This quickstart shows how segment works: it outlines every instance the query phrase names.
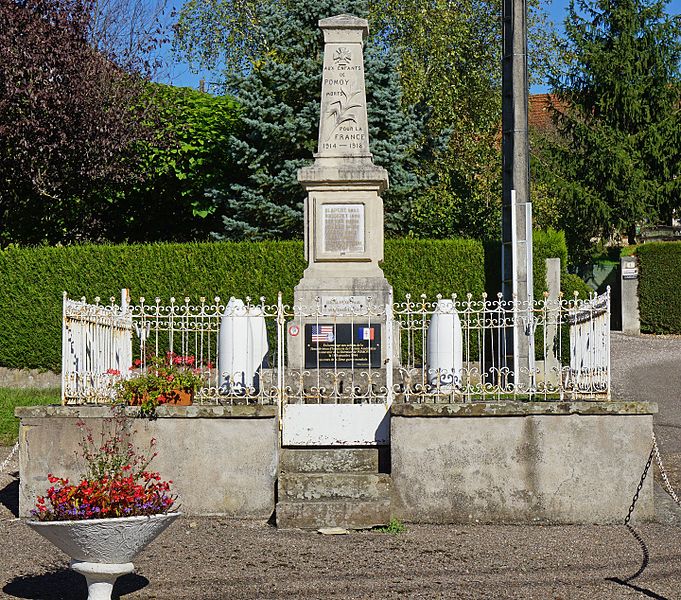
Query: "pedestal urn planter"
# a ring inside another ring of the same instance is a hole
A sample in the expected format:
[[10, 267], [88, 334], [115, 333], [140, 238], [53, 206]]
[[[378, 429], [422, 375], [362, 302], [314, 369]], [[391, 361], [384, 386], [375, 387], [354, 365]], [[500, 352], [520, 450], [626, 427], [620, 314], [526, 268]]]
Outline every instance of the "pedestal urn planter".
[[143, 516], [65, 521], [26, 521], [29, 526], [71, 557], [71, 568], [86, 577], [88, 588], [88, 600], [110, 600], [114, 583], [118, 577], [132, 572], [134, 568], [132, 561], [146, 546], [170, 525], [181, 514], [180, 512]]

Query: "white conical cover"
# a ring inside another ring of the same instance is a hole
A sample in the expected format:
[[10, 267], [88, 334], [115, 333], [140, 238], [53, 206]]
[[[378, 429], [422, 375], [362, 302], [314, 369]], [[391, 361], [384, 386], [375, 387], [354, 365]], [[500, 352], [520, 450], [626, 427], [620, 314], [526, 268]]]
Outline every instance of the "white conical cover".
[[227, 304], [220, 325], [218, 355], [218, 367], [220, 375], [220, 387], [232, 393], [237, 392], [242, 392], [255, 387], [255, 377], [265, 358], [269, 349], [268, 345], [265, 319], [261, 308], [257, 306], [247, 307], [242, 300], [232, 297]]
[[452, 300], [440, 299], [429, 324], [427, 346], [428, 380], [430, 384], [446, 391], [460, 386], [462, 379], [462, 333], [460, 320]]

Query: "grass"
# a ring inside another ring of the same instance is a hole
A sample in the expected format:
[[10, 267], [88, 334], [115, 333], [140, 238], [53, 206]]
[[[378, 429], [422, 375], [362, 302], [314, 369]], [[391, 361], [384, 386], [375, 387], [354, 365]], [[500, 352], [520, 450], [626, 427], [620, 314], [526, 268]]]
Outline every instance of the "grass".
[[34, 388], [0, 388], [0, 445], [12, 445], [16, 440], [18, 436], [19, 424], [19, 420], [14, 417], [14, 409], [19, 406], [25, 406], [40, 405], [60, 403], [60, 392], [59, 388], [36, 389]]
[[407, 529], [405, 525], [398, 519], [392, 518], [387, 526], [374, 528], [376, 529], [374, 530], [381, 533], [396, 534], [404, 533]]

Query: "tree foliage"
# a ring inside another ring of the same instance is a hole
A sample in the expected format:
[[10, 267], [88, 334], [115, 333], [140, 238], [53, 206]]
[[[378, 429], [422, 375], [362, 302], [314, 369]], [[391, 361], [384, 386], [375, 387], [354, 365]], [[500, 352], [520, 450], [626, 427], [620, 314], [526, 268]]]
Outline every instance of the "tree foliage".
[[93, 41], [94, 2], [87, 0], [0, 0], [0, 195], [1, 241], [26, 243], [59, 242], [100, 239], [108, 229], [107, 190], [134, 182], [138, 177], [133, 168], [135, 143], [152, 138], [145, 103], [140, 101], [145, 84], [139, 65], [128, 61], [129, 56], [97, 50]]
[[[463, 0], [455, 3], [448, 0], [368, 0], [351, 6], [357, 13], [368, 17], [375, 42], [389, 48], [394, 67], [400, 74], [402, 106], [406, 111], [417, 106], [420, 118], [414, 146], [420, 148], [417, 168], [421, 181], [429, 183], [414, 194], [406, 207], [411, 212], [403, 221], [413, 235], [428, 236], [472, 235], [487, 237], [498, 234], [501, 197], [499, 125], [501, 108], [500, 71], [501, 35], [501, 3], [497, 0]], [[292, 1], [188, 0], [180, 12], [175, 41], [177, 50], [188, 59], [209, 68], [224, 68], [227, 73], [250, 73], [262, 59], [274, 52], [273, 41], [262, 27], [269, 5], [295, 5]], [[546, 65], [552, 44], [546, 43], [550, 30], [542, 20], [537, 1], [530, 1], [530, 41], [533, 70], [538, 73]], [[335, 3], [326, 16], [343, 12], [345, 5]], [[327, 2], [308, 3], [320, 13]]]
[[664, 14], [665, 0], [577, 0], [571, 0], [567, 21], [564, 53], [568, 60], [564, 71], [554, 76], [552, 82], [560, 102], [554, 108], [562, 140], [550, 145], [550, 177], [558, 192], [561, 205], [561, 224], [568, 234], [568, 241], [575, 256], [584, 255], [594, 237], [606, 238], [622, 231], [632, 238], [637, 224], [644, 221], [669, 222], [674, 210], [681, 208], [681, 81], [679, 77], [679, 62], [681, 58], [681, 19]]
[[[297, 180], [297, 170], [309, 163], [316, 149], [319, 118], [319, 92], [321, 84], [323, 39], [318, 27], [318, 19], [343, 11], [366, 14], [366, 3], [361, 1], [301, 0], [296, 2], [263, 3], [251, 33], [259, 42], [262, 53], [247, 69], [226, 71], [226, 88], [240, 103], [242, 112], [239, 131], [231, 138], [231, 152], [238, 169], [210, 192], [218, 212], [223, 214], [224, 230], [219, 234], [228, 239], [252, 239], [301, 237], [304, 193]], [[416, 114], [402, 111], [401, 92], [395, 61], [389, 49], [374, 38], [364, 50], [371, 146], [376, 163], [388, 169], [392, 187], [385, 197], [387, 233], [404, 233], [409, 223], [409, 199], [420, 183], [414, 173], [413, 148], [418, 131]]]
[[493, 0], [475, 0], [453, 3], [446, 0], [411, 0], [397, 3], [384, 0], [374, 0], [373, 13], [386, 33], [389, 44], [397, 50], [401, 59], [400, 66], [406, 101], [423, 107], [428, 117], [421, 133], [424, 143], [432, 150], [430, 158], [422, 164], [423, 173], [431, 176], [431, 187], [416, 200], [413, 213], [415, 234], [421, 237], [446, 237], [458, 235], [485, 237], [498, 230], [500, 202], [500, 158], [498, 138], [501, 105], [500, 82], [500, 3]]
[[206, 189], [231, 176], [234, 168], [230, 140], [239, 118], [239, 105], [229, 96], [213, 96], [196, 90], [149, 83], [146, 94], [153, 107], [153, 139], [137, 143], [137, 167], [144, 175], [144, 179], [135, 185], [119, 190], [114, 203], [117, 209], [117, 229], [108, 236], [109, 241], [180, 241], [204, 239], [220, 224], [218, 215], [213, 214], [215, 207], [205, 195]]

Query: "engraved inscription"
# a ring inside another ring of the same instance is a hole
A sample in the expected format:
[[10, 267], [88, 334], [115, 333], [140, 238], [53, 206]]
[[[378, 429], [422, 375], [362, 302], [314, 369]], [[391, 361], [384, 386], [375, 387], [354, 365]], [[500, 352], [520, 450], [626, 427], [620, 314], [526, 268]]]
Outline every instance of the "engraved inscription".
[[343, 156], [365, 153], [368, 149], [364, 84], [361, 49], [342, 45], [335, 47], [328, 45], [325, 49], [325, 62], [322, 83], [322, 115], [320, 123], [319, 152]]
[[325, 253], [336, 253], [340, 255], [365, 253], [364, 232], [364, 206], [360, 204], [323, 204], [322, 209], [322, 246]]
[[321, 296], [320, 301], [322, 308], [323, 314], [337, 315], [340, 314], [364, 313], [367, 309], [368, 305], [368, 296]]

